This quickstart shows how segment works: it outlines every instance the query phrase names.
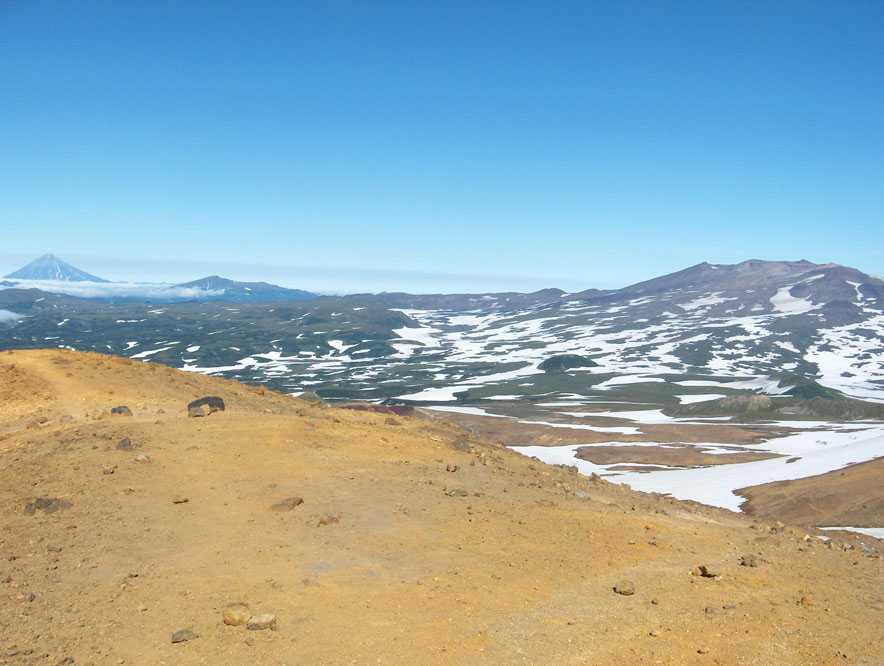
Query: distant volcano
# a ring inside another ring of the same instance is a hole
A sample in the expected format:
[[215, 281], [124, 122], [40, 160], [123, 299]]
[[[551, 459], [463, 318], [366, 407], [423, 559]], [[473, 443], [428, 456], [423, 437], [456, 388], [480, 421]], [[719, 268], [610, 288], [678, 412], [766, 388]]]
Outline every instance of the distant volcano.
[[48, 280], [78, 282], [109, 282], [104, 279], [85, 272], [51, 254], [46, 254], [34, 260], [18, 270], [5, 276], [6, 278], [28, 280]]

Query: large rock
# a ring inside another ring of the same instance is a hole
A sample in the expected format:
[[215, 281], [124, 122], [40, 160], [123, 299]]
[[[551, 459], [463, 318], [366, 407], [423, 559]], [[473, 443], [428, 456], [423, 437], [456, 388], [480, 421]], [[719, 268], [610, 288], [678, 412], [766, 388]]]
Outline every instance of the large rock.
[[217, 411], [225, 411], [225, 404], [222, 398], [215, 396], [206, 396], [189, 403], [187, 407], [188, 416], [195, 417], [200, 417], [207, 416]]
[[110, 411], [112, 415], [125, 416], [132, 416], [132, 411], [128, 406], [122, 405], [123, 406], [117, 406], [113, 407]]

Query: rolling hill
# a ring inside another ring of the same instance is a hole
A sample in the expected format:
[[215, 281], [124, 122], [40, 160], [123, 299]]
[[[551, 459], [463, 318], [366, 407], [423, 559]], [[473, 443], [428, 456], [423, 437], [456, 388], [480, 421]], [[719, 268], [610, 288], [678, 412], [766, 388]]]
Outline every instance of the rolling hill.
[[[59, 301], [34, 292], [30, 302], [16, 304], [28, 317], [0, 334], [0, 348], [55, 345], [123, 354], [200, 372], [221, 374], [292, 391], [309, 389], [327, 397], [435, 400], [475, 400], [496, 395], [540, 396], [553, 391], [589, 396], [655, 383], [660, 389], [679, 381], [731, 382], [730, 389], [763, 390], [767, 376], [788, 373], [859, 399], [884, 401], [884, 281], [852, 269], [830, 264], [752, 261], [732, 266], [702, 264], [668, 276], [617, 290], [565, 294], [555, 289], [528, 294], [437, 295], [380, 294], [257, 303], [248, 293], [274, 294], [276, 290], [213, 278], [186, 284], [198, 288], [232, 289], [236, 307], [226, 307], [223, 302], [90, 304], [82, 300]], [[582, 365], [554, 375], [543, 371], [549, 358], [579, 355]], [[0, 289], [0, 308], [7, 291]]]
[[[884, 649], [880, 557], [869, 539], [838, 533], [811, 532], [638, 492], [541, 464], [430, 416], [407, 417], [329, 407], [225, 380], [104, 355], [45, 349], [0, 354], [0, 627], [4, 661], [11, 663], [181, 664], [382, 663], [406, 664], [651, 663], [877, 664]], [[188, 418], [187, 403], [206, 394], [223, 397], [227, 410], [202, 418]], [[132, 415], [114, 416], [110, 408], [126, 405]]]

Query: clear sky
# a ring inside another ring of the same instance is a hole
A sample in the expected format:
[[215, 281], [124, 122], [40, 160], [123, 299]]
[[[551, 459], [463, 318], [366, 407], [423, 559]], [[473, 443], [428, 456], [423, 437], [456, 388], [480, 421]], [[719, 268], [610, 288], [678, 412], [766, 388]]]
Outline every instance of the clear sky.
[[53, 252], [86, 270], [113, 279], [177, 281], [214, 273], [324, 291], [463, 291], [620, 286], [706, 260], [721, 263], [753, 258], [833, 261], [884, 274], [884, 2], [877, 0], [774, 2], [356, 2], [0, 0], [0, 275], [43, 252]]

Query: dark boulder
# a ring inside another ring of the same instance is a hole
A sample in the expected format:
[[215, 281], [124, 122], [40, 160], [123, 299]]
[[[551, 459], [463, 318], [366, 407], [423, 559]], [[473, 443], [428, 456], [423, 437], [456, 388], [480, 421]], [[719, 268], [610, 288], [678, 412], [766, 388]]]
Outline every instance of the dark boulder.
[[132, 412], [128, 406], [115, 406], [110, 410], [112, 415], [128, 416], [132, 416]]
[[222, 398], [215, 396], [206, 396], [189, 403], [187, 407], [188, 416], [195, 417], [207, 416], [217, 411], [225, 411], [225, 404]]

